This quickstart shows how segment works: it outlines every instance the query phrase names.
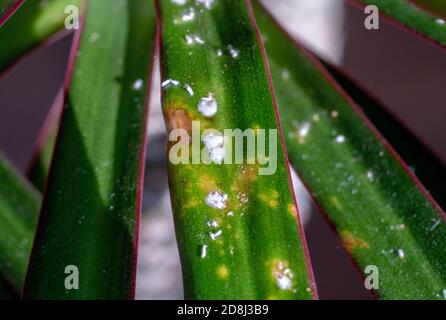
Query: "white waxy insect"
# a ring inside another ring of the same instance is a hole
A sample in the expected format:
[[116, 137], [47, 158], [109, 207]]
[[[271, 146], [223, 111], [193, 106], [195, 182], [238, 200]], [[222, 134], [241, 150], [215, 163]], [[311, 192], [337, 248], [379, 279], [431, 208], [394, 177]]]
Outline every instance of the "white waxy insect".
[[207, 97], [205, 97], [201, 98], [198, 104], [198, 110], [203, 116], [208, 117], [214, 117], [218, 110], [218, 104], [213, 94], [209, 93]]
[[205, 203], [210, 207], [222, 210], [226, 208], [227, 201], [228, 199], [228, 195], [219, 191], [212, 191], [206, 196]]
[[144, 83], [142, 79], [139, 79], [134, 82], [132, 88], [133, 86], [133, 89], [137, 91], [142, 89]]
[[345, 140], [345, 136], [341, 135], [338, 135], [335, 139], [336, 142], [339, 143], [344, 143], [346, 139]]
[[210, 236], [212, 240], [216, 240], [220, 235], [221, 237], [222, 231], [223, 230], [219, 230], [213, 233], [210, 233]]
[[207, 246], [205, 243], [203, 246], [202, 244], [200, 255], [201, 258], [205, 258], [207, 255]]

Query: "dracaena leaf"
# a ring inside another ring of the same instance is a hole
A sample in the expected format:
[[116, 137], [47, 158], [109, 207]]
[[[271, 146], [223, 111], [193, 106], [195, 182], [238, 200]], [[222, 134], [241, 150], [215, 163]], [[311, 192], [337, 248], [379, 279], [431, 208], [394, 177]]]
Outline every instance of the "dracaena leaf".
[[261, 8], [256, 6], [257, 19], [265, 39], [274, 83], [278, 98], [280, 115], [290, 159], [339, 235], [345, 248], [355, 261], [365, 276], [375, 276], [369, 284], [382, 299], [444, 299], [446, 284], [446, 241], [446, 226], [444, 213], [427, 193], [389, 145], [374, 128], [355, 104], [333, 80], [312, 55], [291, 43], [290, 39]]
[[9, 66], [24, 55], [64, 27], [64, 21], [68, 16], [65, 12], [66, 6], [76, 6], [81, 12], [83, 0], [51, 0], [45, 1], [31, 0], [25, 2], [15, 14], [0, 29], [0, 72], [4, 71]]
[[[66, 299], [127, 299], [133, 297], [135, 276], [137, 232], [141, 198], [141, 178], [143, 163], [146, 111], [148, 95], [147, 90], [153, 52], [153, 43], [155, 27], [155, 12], [151, 2], [144, 0], [126, 0], [113, 2], [106, 0], [88, 1], [84, 27], [80, 34], [79, 48], [75, 44], [71, 57], [76, 57], [71, 84], [67, 92], [64, 109], [42, 207], [41, 216], [28, 271], [24, 294], [27, 299], [43, 298]], [[65, 269], [79, 276], [79, 290], [67, 290]]]
[[376, 98], [365, 92], [338, 70], [330, 66], [325, 65], [330, 73], [342, 87], [354, 100], [377, 128], [408, 165], [411, 170], [423, 184], [442, 208], [444, 210], [446, 207], [446, 190], [444, 187], [444, 181], [446, 181], [446, 170], [445, 166], [432, 151], [421, 142], [417, 137], [394, 118]]
[[10, 284], [4, 288], [11, 288], [17, 296], [20, 293], [24, 280], [34, 234], [40, 203], [40, 195], [0, 153], [0, 258], [0, 280]]
[[[294, 199], [291, 189], [285, 152], [279, 136], [268, 139], [269, 132], [278, 130], [274, 99], [269, 82], [265, 59], [248, 2], [239, 0], [199, 1], [185, 3], [163, 0], [158, 2], [162, 28], [163, 109], [170, 136], [180, 133], [192, 134], [192, 148], [198, 144], [198, 152], [192, 151], [196, 157], [200, 151], [200, 133], [206, 144], [204, 151], [214, 163], [208, 165], [199, 160], [197, 164], [187, 163], [190, 159], [178, 164], [169, 160], [169, 180], [178, 241], [182, 263], [186, 298], [200, 299], [310, 299], [316, 295], [303, 237]], [[262, 140], [261, 129], [266, 130], [267, 145], [276, 145], [277, 156], [266, 150], [263, 156], [269, 156], [270, 165], [277, 164], [277, 169], [262, 174], [259, 162], [248, 164], [245, 154], [243, 163], [234, 164], [235, 145], [232, 146], [232, 160], [229, 154], [230, 147], [223, 152], [220, 145], [224, 129], [238, 129], [242, 131], [253, 129], [252, 136]], [[169, 155], [174, 156], [177, 145], [174, 138], [169, 145]], [[211, 128], [217, 130], [213, 135], [202, 131]], [[223, 157], [226, 163], [217, 164]], [[183, 151], [188, 158], [189, 152]]]

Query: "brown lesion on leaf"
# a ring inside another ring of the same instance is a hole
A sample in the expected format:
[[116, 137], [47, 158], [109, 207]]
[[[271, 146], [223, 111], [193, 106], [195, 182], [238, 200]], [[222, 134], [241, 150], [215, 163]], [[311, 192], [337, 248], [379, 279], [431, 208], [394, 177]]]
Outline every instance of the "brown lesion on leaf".
[[179, 108], [176, 106], [169, 106], [166, 111], [165, 113], [166, 117], [166, 125], [169, 132], [176, 129], [182, 129], [186, 130], [190, 135], [192, 131], [192, 120], [185, 109], [183, 108]]
[[255, 165], [242, 165], [240, 169], [236, 174], [234, 178], [234, 181], [231, 187], [231, 191], [235, 193], [240, 192], [244, 192], [248, 191], [249, 188], [252, 183], [257, 177], [257, 166]]
[[359, 237], [355, 237], [351, 232], [347, 231], [342, 231], [341, 236], [342, 243], [345, 248], [349, 253], [353, 253], [356, 249], [360, 248], [365, 249], [369, 249], [369, 244], [365, 241]]
[[235, 202], [231, 203], [231, 211], [241, 207], [245, 206], [249, 201], [249, 195], [252, 185], [252, 183], [256, 180], [258, 172], [258, 165], [241, 165], [239, 169], [235, 174], [231, 188], [231, 192], [235, 195], [234, 199], [236, 199]]

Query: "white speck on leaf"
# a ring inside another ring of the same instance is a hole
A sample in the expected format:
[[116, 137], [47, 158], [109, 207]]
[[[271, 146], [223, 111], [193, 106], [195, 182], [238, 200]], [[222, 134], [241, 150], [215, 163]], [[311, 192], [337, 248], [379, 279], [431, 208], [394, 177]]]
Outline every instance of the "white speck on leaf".
[[283, 79], [286, 80], [288, 80], [290, 78], [290, 74], [288, 69], [284, 69], [282, 72], [282, 74], [281, 74]]
[[184, 88], [189, 95], [192, 96], [194, 95], [194, 92], [192, 88], [189, 84], [185, 84], [184, 87]]
[[442, 219], [438, 219], [433, 225], [430, 230], [432, 231], [440, 224], [441, 220]]
[[290, 269], [285, 266], [282, 262], [278, 262], [280, 263], [277, 263], [274, 270], [273, 269], [273, 274], [275, 278], [277, 287], [282, 290], [292, 290], [293, 286], [293, 281], [294, 275]]
[[398, 249], [398, 254], [399, 258], [404, 259], [405, 258], [405, 254], [403, 250], [402, 249]]
[[201, 4], [205, 6], [207, 9], [211, 9], [213, 5], [215, 0], [196, 0], [197, 5], [198, 4]]
[[202, 140], [205, 146], [209, 149], [217, 148], [218, 147], [222, 147], [224, 144], [224, 139], [223, 135], [219, 132], [213, 132], [203, 136]]
[[214, 191], [212, 192], [211, 192], [206, 196], [205, 203], [210, 207], [222, 210], [226, 208], [227, 198], [228, 200], [228, 195], [219, 191]]
[[238, 58], [239, 54], [239, 50], [235, 48], [231, 45], [228, 45], [227, 48], [232, 58]]
[[335, 139], [337, 143], [344, 143], [345, 141], [345, 136], [341, 135], [338, 135]]
[[194, 20], [195, 16], [195, 10], [192, 8], [190, 8], [188, 9], [182, 13], [181, 19], [185, 22]]
[[162, 86], [163, 89], [166, 89], [170, 87], [171, 86], [179, 86], [180, 84], [180, 82], [176, 80], [170, 79], [166, 79], [168, 80], [163, 81], [161, 86]]
[[203, 246], [202, 244], [200, 255], [201, 258], [205, 258], [207, 254], [207, 246], [205, 243]]
[[208, 221], [207, 225], [210, 227], [217, 228], [219, 225], [217, 221], [215, 220], [210, 220], [212, 221]]
[[198, 105], [198, 110], [203, 116], [208, 117], [212, 117], [217, 113], [218, 109], [218, 104], [213, 94], [209, 92], [208, 97], [201, 98], [201, 99]]
[[92, 43], [96, 42], [99, 38], [100, 35], [98, 34], [100, 33], [94, 32], [90, 35], [89, 40]]
[[224, 161], [225, 157], [225, 148], [223, 147], [217, 147], [219, 148], [214, 148], [210, 150], [209, 154], [210, 158], [214, 164], [220, 164]]
[[143, 80], [141, 79], [136, 80], [133, 84], [133, 88], [134, 90], [138, 90], [142, 89], [143, 85]]
[[210, 233], [210, 236], [212, 240], [216, 240], [220, 235], [221, 237], [222, 231], [223, 230], [219, 230], [213, 233]]
[[306, 137], [309, 132], [311, 128], [311, 123], [307, 122], [304, 122], [300, 127], [298, 131], [300, 137], [302, 138]]

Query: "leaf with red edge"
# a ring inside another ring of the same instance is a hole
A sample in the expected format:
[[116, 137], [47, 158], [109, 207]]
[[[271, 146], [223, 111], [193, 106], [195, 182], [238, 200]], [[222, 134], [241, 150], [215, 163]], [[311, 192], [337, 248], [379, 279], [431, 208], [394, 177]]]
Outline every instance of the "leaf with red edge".
[[280, 116], [288, 152], [293, 165], [311, 191], [319, 206], [329, 219], [340, 238], [344, 247], [352, 257], [364, 277], [368, 277], [368, 284], [378, 296], [384, 299], [444, 299], [446, 294], [446, 225], [445, 214], [388, 143], [374, 127], [352, 100], [327, 72], [318, 60], [300, 46], [293, 44], [284, 32], [261, 7], [256, 7], [257, 20], [264, 37], [279, 105]]
[[[270, 82], [265, 52], [254, 19], [249, 1], [223, 0], [210, 2], [190, 1], [183, 5], [169, 0], [159, 0], [162, 42], [163, 108], [169, 131], [169, 172], [170, 190], [183, 271], [185, 294], [188, 299], [311, 299], [317, 297], [311, 267], [290, 181], [288, 163], [277, 116], [274, 93]], [[174, 161], [178, 146], [191, 144], [191, 160], [188, 151], [180, 150], [188, 159], [178, 162]], [[244, 140], [254, 141], [256, 145], [245, 146]], [[193, 161], [202, 154], [201, 161]], [[193, 12], [195, 19], [188, 18]]]
[[[43, 202], [40, 218], [25, 285], [24, 295], [25, 299], [131, 299], [134, 295], [138, 226], [141, 201], [141, 189], [145, 147], [146, 116], [148, 101], [148, 87], [152, 61], [155, 35], [155, 11], [151, 2], [144, 0], [127, 0], [112, 2], [108, 0], [88, 1], [85, 23], [79, 31], [72, 51], [71, 56], [75, 62], [72, 74], [66, 81], [67, 89], [64, 108]], [[67, 290], [65, 283], [67, 275], [63, 272], [70, 266], [79, 272], [79, 290]]]

